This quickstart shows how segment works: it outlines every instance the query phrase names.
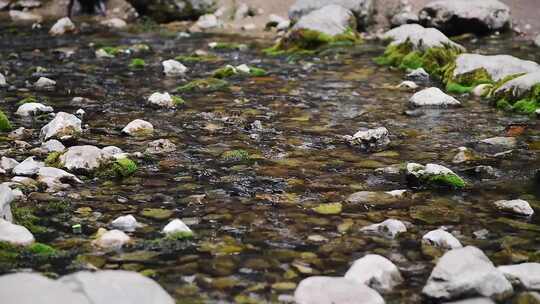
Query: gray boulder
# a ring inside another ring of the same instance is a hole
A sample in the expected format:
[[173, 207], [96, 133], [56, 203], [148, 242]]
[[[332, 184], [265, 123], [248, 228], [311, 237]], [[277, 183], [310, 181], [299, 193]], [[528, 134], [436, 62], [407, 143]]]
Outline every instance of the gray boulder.
[[294, 299], [297, 304], [327, 304], [331, 303], [348, 304], [385, 304], [384, 299], [374, 290], [364, 285], [351, 280], [339, 277], [333, 277], [313, 276], [305, 279], [300, 282], [294, 294]]
[[456, 65], [452, 76], [455, 78], [475, 71], [483, 68], [486, 71], [493, 81], [498, 81], [508, 76], [524, 73], [540, 72], [540, 65], [535, 62], [524, 60], [508, 55], [488, 55], [490, 56], [475, 54], [461, 54], [456, 59]]
[[298, 0], [289, 8], [289, 18], [293, 21], [298, 21], [303, 16], [308, 14], [313, 11], [317, 10], [329, 5], [338, 5], [351, 11], [356, 17], [356, 23], [360, 28], [364, 28], [371, 23], [374, 15], [375, 4], [375, 0]]
[[533, 290], [540, 291], [540, 263], [522, 263], [522, 264], [502, 266], [498, 266], [498, 270], [503, 273], [506, 278], [515, 285], [519, 286], [527, 290]]
[[6, 242], [12, 244], [12, 245], [23, 246], [31, 245], [35, 240], [31, 232], [26, 228], [22, 226], [14, 224], [4, 219], [0, 219], [0, 242]]
[[37, 181], [46, 185], [47, 189], [47, 192], [54, 192], [66, 189], [70, 187], [70, 183], [72, 184], [77, 183], [81, 183], [83, 182], [74, 175], [67, 172], [61, 169], [50, 167], [43, 167], [38, 170], [37, 176]]
[[156, 21], [162, 23], [181, 20], [196, 20], [201, 16], [209, 13], [213, 13], [217, 8], [217, 0], [127, 0], [137, 11], [140, 15], [144, 15], [150, 17]]
[[301, 17], [293, 27], [293, 31], [298, 30], [310, 30], [320, 32], [332, 36], [344, 33], [349, 28], [356, 29], [356, 21], [351, 11], [338, 5], [329, 5], [313, 11], [306, 15]]
[[425, 28], [417, 24], [406, 24], [390, 30], [384, 33], [381, 38], [384, 40], [390, 40], [392, 45], [398, 45], [409, 41], [415, 49], [423, 51], [433, 47], [448, 48], [464, 51], [464, 47], [452, 41], [445, 35], [436, 29], [432, 28]]
[[53, 108], [40, 103], [36, 103], [30, 102], [32, 103], [25, 103], [18, 107], [18, 108], [15, 114], [24, 117], [32, 116], [41, 113], [46, 113], [53, 112]]
[[503, 298], [511, 294], [513, 291], [512, 285], [493, 264], [481, 250], [472, 246], [467, 247], [456, 249], [449, 251], [442, 256], [433, 270], [423, 290], [424, 294], [431, 298], [447, 300], [458, 298], [465, 296], [480, 296], [496, 298]]
[[28, 176], [32, 176], [36, 174], [40, 168], [44, 166], [44, 162], [35, 161], [33, 156], [27, 158], [22, 162], [17, 165], [17, 166], [13, 168], [12, 173], [15, 175]]
[[135, 272], [105, 270], [106, 271], [89, 272], [83, 271], [61, 277], [59, 281], [76, 293], [85, 295], [89, 302], [93, 304], [108, 304], [112, 303], [119, 304], [133, 304], [137, 303], [144, 304], [174, 304], [175, 302], [169, 294], [153, 280]]
[[82, 146], [75, 146], [68, 148], [66, 152], [59, 157], [61, 167], [65, 168], [70, 171], [85, 173], [89, 173], [97, 169], [111, 161], [111, 155], [94, 146], [86, 145]]
[[59, 141], [54, 139], [52, 139], [42, 143], [41, 148], [47, 152], [62, 152], [66, 149], [64, 145]]
[[497, 0], [476, 0], [472, 1], [466, 0], [454, 0], [450, 1], [440, 0], [430, 2], [421, 9], [419, 13], [419, 20], [424, 26], [431, 27], [435, 27], [448, 34], [453, 35], [471, 32], [482, 34], [509, 28], [511, 21], [510, 10], [508, 6]]
[[73, 137], [82, 132], [81, 120], [75, 116], [75, 115], [63, 112], [60, 112], [56, 114], [55, 118], [42, 128], [40, 134], [40, 138], [44, 141], [53, 138], [61, 139]]
[[13, 192], [10, 187], [6, 184], [0, 184], [0, 219], [6, 220], [8, 221], [12, 221], [11, 202], [15, 200], [15, 196]]
[[392, 291], [395, 287], [403, 282], [403, 279], [399, 270], [396, 265], [386, 258], [382, 256], [374, 254], [369, 254], [355, 261], [344, 276], [346, 278], [368, 286], [382, 293]]
[[35, 304], [38, 298], [40, 304], [57, 304], [61, 303], [78, 304], [173, 304], [174, 300], [154, 281], [136, 272], [107, 270], [92, 272], [79, 272], [61, 277], [59, 280], [53, 280], [36, 273], [19, 273], [7, 275], [0, 277], [0, 294], [2, 294], [2, 303], [9, 304]]

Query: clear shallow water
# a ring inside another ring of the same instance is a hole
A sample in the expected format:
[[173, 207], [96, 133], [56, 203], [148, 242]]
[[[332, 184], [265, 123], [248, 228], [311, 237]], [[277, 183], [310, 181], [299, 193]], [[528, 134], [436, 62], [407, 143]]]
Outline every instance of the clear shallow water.
[[[525, 198], [537, 209], [540, 205], [540, 191], [532, 176], [540, 167], [539, 149], [540, 131], [538, 120], [500, 111], [473, 97], [457, 97], [465, 104], [463, 108], [429, 111], [418, 117], [404, 115], [411, 92], [390, 88], [403, 80], [404, 72], [376, 66], [371, 60], [385, 49], [373, 42], [327, 56], [306, 58], [295, 62], [263, 56], [260, 51], [266, 44], [231, 36], [197, 36], [178, 39], [168, 33], [106, 34], [91, 27], [76, 35], [51, 40], [44, 30], [33, 32], [2, 25], [0, 32], [1, 69], [17, 75], [9, 81], [21, 89], [42, 75], [54, 79], [59, 83], [55, 92], [0, 91], [1, 106], [6, 112], [15, 113], [17, 101], [30, 94], [59, 111], [74, 112], [80, 107], [86, 111], [85, 122], [90, 127], [79, 143], [100, 146], [115, 145], [127, 152], [144, 151], [150, 141], [165, 137], [178, 145], [177, 151], [160, 157], [139, 160], [139, 170], [133, 177], [120, 181], [85, 180], [85, 184], [69, 190], [63, 200], [69, 202], [70, 211], [61, 215], [42, 216], [40, 222], [51, 230], [37, 240], [65, 251], [65, 256], [50, 263], [33, 264], [34, 269], [55, 275], [82, 269], [87, 261], [99, 268], [148, 271], [181, 303], [248, 301], [277, 301], [280, 295], [292, 294], [295, 283], [310, 275], [343, 275], [352, 261], [368, 253], [378, 253], [387, 256], [401, 268], [407, 281], [392, 294], [384, 296], [388, 303], [417, 303], [422, 301], [419, 294], [434, 264], [433, 258], [422, 249], [420, 241], [423, 234], [442, 225], [457, 233], [462, 244], [479, 246], [497, 264], [540, 260], [540, 217], [516, 218], [496, 211], [491, 204], [498, 199]], [[320, 203], [343, 202], [349, 194], [359, 190], [384, 191], [408, 188], [403, 178], [375, 174], [374, 169], [409, 162], [444, 164], [466, 178], [471, 187], [461, 192], [417, 192], [391, 203], [372, 206], [345, 203], [341, 215], [319, 215], [310, 209]], [[238, 65], [243, 63], [264, 68], [270, 73], [264, 77], [230, 79], [231, 89], [225, 92], [180, 94], [187, 102], [175, 111], [147, 107], [146, 98], [155, 91], [171, 91], [190, 80], [206, 77], [224, 64]], [[451, 161], [460, 146], [474, 147], [474, 141], [505, 134], [508, 126], [516, 123], [526, 125], [526, 131], [517, 138], [521, 147], [505, 158], [484, 157], [473, 163], [454, 165]], [[184, 79], [163, 77], [160, 62], [207, 46], [211, 41], [238, 41], [253, 45], [249, 51], [209, 51], [223, 58], [218, 63], [185, 63], [190, 70]], [[122, 214], [133, 214], [146, 226], [131, 234], [136, 242], [118, 252], [98, 252], [90, 246], [92, 234]], [[384, 126], [390, 130], [392, 143], [385, 153], [365, 154], [343, 143], [341, 136], [354, 134], [359, 128]], [[489, 54], [505, 53], [540, 62], [540, 54], [522, 43], [508, 38], [464, 41], [469, 50]], [[364, 235], [359, 228], [388, 218], [397, 218], [414, 224], [409, 231], [394, 241]], [[183, 218], [197, 234], [191, 241], [159, 242], [161, 228], [173, 217]], [[148, 44], [153, 49], [150, 53], [98, 60], [90, 43], [106, 46]], [[119, 131], [134, 118], [149, 120], [157, 130], [152, 138], [135, 139], [122, 136]], [[479, 163], [497, 168], [500, 178], [483, 181], [466, 173]], [[220, 154], [233, 149], [244, 149], [252, 155], [250, 162], [233, 164], [221, 161]], [[24, 121], [10, 116], [15, 125], [36, 129], [28, 142], [38, 147], [38, 129], [48, 120]], [[29, 153], [13, 148], [9, 141], [1, 141], [0, 146], [6, 155], [22, 159]], [[143, 58], [148, 65], [141, 72], [126, 68], [133, 57]], [[147, 207], [171, 211], [160, 219], [142, 216]], [[74, 48], [75, 54], [70, 59], [62, 59], [55, 49], [60, 47]], [[27, 205], [51, 201], [53, 197], [31, 194]], [[73, 234], [70, 228], [75, 222], [83, 225], [83, 235]], [[476, 239], [472, 233], [482, 229], [490, 231], [486, 239]], [[253, 131], [251, 124], [258, 119], [263, 125], [262, 131]], [[80, 103], [70, 101], [75, 95], [91, 99]], [[35, 73], [36, 66], [44, 67], [46, 72]], [[1, 270], [14, 272], [18, 264]]]

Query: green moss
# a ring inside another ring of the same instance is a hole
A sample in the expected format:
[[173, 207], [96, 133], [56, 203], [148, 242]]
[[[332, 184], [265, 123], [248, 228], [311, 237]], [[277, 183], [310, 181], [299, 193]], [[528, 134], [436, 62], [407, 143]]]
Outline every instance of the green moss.
[[[499, 93], [492, 96], [495, 99], [497, 108], [509, 111], [514, 111], [518, 113], [531, 115], [535, 113], [537, 109], [540, 109], [540, 82], [532, 87], [529, 91], [524, 94], [520, 96], [513, 96], [513, 90], [509, 90], [505, 92]], [[501, 81], [502, 82], [497, 83], [492, 90], [493, 93], [505, 83]], [[520, 76], [513, 75], [512, 79], [509, 76], [508, 81]]]
[[243, 50], [247, 48], [248, 46], [244, 44], [234, 43], [221, 42], [217, 42], [211, 46], [212, 49], [219, 50]]
[[263, 69], [254, 67], [250, 67], [250, 75], [256, 77], [260, 77], [265, 76], [267, 75], [267, 71]]
[[28, 96], [17, 102], [17, 106], [19, 106], [28, 103], [37, 103], [38, 101], [38, 99], [34, 96]]
[[140, 69], [144, 68], [146, 64], [144, 60], [140, 58], [134, 58], [129, 65], [129, 68], [134, 69]]
[[0, 112], [0, 131], [3, 132], [7, 132], [12, 130], [12, 126], [8, 118], [1, 109]]
[[29, 246], [27, 250], [31, 253], [34, 254], [47, 257], [48, 256], [53, 256], [57, 254], [56, 250], [50, 246], [40, 243], [35, 243], [30, 246]]
[[108, 54], [108, 55], [115, 56], [123, 52], [124, 49], [120, 47], [104, 47], [102, 48], [101, 48], [104, 52]]
[[361, 43], [362, 41], [355, 31], [351, 29], [347, 29], [344, 33], [333, 36], [313, 30], [301, 29], [290, 33], [287, 37], [281, 39], [278, 43], [271, 47], [263, 50], [266, 55], [274, 56], [286, 54], [293, 54], [310, 55], [325, 48], [329, 48], [341, 46], [348, 46]]
[[224, 90], [228, 89], [229, 85], [227, 81], [221, 79], [213, 78], [202, 79], [194, 80], [182, 86], [176, 88], [175, 92], [191, 92], [195, 91], [206, 92], [212, 92], [217, 91]]
[[103, 168], [99, 170], [100, 172], [98, 175], [103, 178], [109, 178], [113, 179], [116, 178], [124, 178], [129, 176], [133, 174], [137, 171], [138, 167], [136, 163], [132, 160], [128, 158], [121, 158], [107, 165]]
[[316, 207], [312, 208], [312, 210], [319, 214], [326, 215], [333, 215], [340, 214], [342, 211], [342, 204], [340, 203], [330, 203], [326, 204], [321, 204]]
[[414, 46], [409, 40], [400, 44], [389, 44], [383, 55], [374, 59], [375, 62], [380, 65], [391, 66], [397, 67], [401, 69], [416, 69], [422, 67], [432, 76], [441, 77], [445, 66], [454, 61], [461, 51], [460, 50], [449, 46], [447, 47], [434, 47], [423, 51], [419, 50], [415, 50]]
[[432, 185], [446, 187], [448, 187], [456, 189], [460, 189], [465, 187], [466, 185], [465, 181], [458, 176], [454, 174], [438, 174], [440, 175], [435, 175], [427, 177], [427, 182]]
[[216, 62], [221, 60], [221, 58], [217, 56], [213, 55], [206, 55], [200, 56], [196, 54], [192, 54], [194, 55], [180, 55], [176, 57], [175, 56], [175, 60], [185, 63], [209, 62]]
[[173, 103], [175, 106], [179, 106], [185, 103], [185, 100], [179, 96], [173, 95], [171, 97], [173, 101]]
[[60, 157], [63, 153], [61, 152], [57, 152], [57, 151], [55, 152], [50, 152], [47, 156], [45, 160], [45, 164], [50, 167], [61, 168]]
[[26, 227], [29, 231], [36, 235], [37, 234], [43, 234], [47, 232], [47, 228], [40, 225], [40, 218], [34, 214], [35, 210], [34, 208], [26, 207], [21, 207], [16, 205], [12, 205], [12, 211], [14, 222], [19, 225]]
[[193, 238], [194, 235], [192, 231], [180, 231], [182, 232], [177, 232], [168, 234], [166, 237], [167, 239], [176, 240], [190, 239]]
[[227, 65], [214, 71], [212, 77], [220, 79], [227, 78], [235, 75], [238, 73], [236, 69], [232, 66], [231, 65]]
[[240, 162], [248, 160], [250, 156], [248, 152], [244, 150], [238, 149], [240, 150], [232, 150], [224, 152], [221, 156], [221, 160], [228, 162]]
[[472, 86], [467, 86], [461, 85], [457, 83], [451, 81], [449, 82], [448, 82], [446, 86], [446, 90], [451, 93], [462, 94], [469, 93], [475, 88]]

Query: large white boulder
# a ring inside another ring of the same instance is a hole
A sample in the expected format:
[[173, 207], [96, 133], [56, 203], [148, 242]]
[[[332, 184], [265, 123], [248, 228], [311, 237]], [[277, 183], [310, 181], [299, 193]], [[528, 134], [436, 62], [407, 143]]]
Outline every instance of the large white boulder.
[[67, 149], [67, 151], [59, 157], [60, 166], [70, 171], [75, 171], [85, 173], [91, 172], [97, 169], [111, 161], [111, 156], [95, 146], [87, 145], [81, 146], [73, 146]]
[[499, 265], [498, 270], [503, 273], [506, 278], [515, 285], [528, 290], [533, 290], [540, 291], [540, 263], [521, 263], [523, 264], [500, 266]]
[[24, 117], [32, 116], [41, 113], [47, 113], [52, 112], [54, 111], [52, 107], [39, 103], [35, 103], [31, 102], [32, 103], [25, 103], [18, 107], [18, 108], [15, 114]]
[[511, 284], [497, 268], [493, 264], [481, 250], [475, 247], [467, 246], [467, 247], [451, 250], [445, 253], [439, 260], [432, 272], [422, 292], [430, 298], [441, 299], [453, 299], [465, 296], [472, 296], [476, 295], [481, 296], [499, 298], [506, 296], [512, 293], [513, 289]]
[[41, 167], [44, 167], [44, 163], [39, 161], [36, 161], [33, 156], [27, 158], [22, 162], [17, 165], [17, 166], [13, 168], [12, 173], [15, 175], [28, 176], [32, 176], [36, 174]]
[[301, 17], [293, 27], [293, 32], [297, 30], [310, 30], [319, 32], [330, 36], [334, 36], [345, 32], [349, 29], [356, 29], [356, 23], [353, 13], [349, 10], [341, 6], [332, 4], [313, 11]]
[[289, 8], [289, 17], [292, 21], [296, 22], [303, 16], [308, 14], [313, 11], [317, 10], [329, 5], [338, 5], [353, 12], [356, 17], [358, 25], [364, 28], [370, 23], [374, 16], [375, 4], [375, 0], [298, 0]]
[[47, 186], [47, 192], [55, 192], [63, 190], [69, 188], [70, 184], [79, 183], [84, 183], [74, 175], [67, 172], [61, 169], [56, 168], [52, 167], [43, 167], [38, 170], [37, 176], [37, 181]]
[[364, 284], [382, 293], [392, 291], [395, 287], [403, 282], [403, 279], [399, 270], [396, 265], [386, 258], [382, 256], [374, 254], [369, 254], [357, 260], [356, 260], [346, 273], [344, 278], [352, 280], [360, 284]]
[[333, 303], [338, 304], [385, 304], [384, 299], [374, 290], [364, 285], [348, 279], [340, 277], [331, 277], [315, 276], [304, 279], [300, 282], [294, 293], [294, 299], [297, 304], [328, 304]]
[[467, 53], [465, 54], [458, 55], [455, 62], [456, 66], [453, 72], [453, 77], [455, 78], [479, 69], [484, 69], [494, 81], [498, 81], [508, 76], [524, 73], [540, 72], [540, 65], [535, 62], [521, 59], [508, 55], [484, 55]]
[[406, 24], [390, 30], [382, 35], [382, 40], [390, 40], [392, 45], [398, 45], [407, 42], [411, 43], [414, 49], [423, 51], [433, 47], [455, 49], [463, 52], [465, 48], [449, 39], [448, 37], [436, 29], [432, 28], [424, 28], [423, 26], [416, 24]]

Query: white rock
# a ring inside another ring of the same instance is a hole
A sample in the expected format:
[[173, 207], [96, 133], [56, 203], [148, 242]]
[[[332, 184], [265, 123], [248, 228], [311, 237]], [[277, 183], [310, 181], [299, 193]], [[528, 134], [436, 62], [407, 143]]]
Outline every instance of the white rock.
[[59, 159], [60, 165], [70, 171], [75, 171], [85, 173], [95, 170], [111, 161], [111, 156], [95, 146], [87, 145], [81, 146], [73, 146], [67, 149], [67, 151], [60, 156]]
[[110, 18], [112, 19], [107, 19], [100, 22], [101, 25], [111, 28], [116, 29], [122, 29], [127, 27], [127, 23], [123, 19], [117, 18]]
[[183, 64], [175, 60], [170, 59], [172, 60], [167, 60], [162, 62], [162, 65], [164, 70], [164, 74], [167, 76], [174, 76], [183, 75], [189, 70]]
[[13, 170], [19, 163], [15, 159], [2, 156], [0, 160], [0, 168], [7, 172], [9, 172]]
[[372, 129], [362, 130], [357, 132], [351, 137], [346, 137], [350, 144], [354, 146], [359, 146], [362, 150], [371, 151], [380, 151], [387, 147], [390, 142], [389, 135], [389, 131], [384, 127], [380, 127]]
[[362, 284], [340, 277], [330, 277], [314, 276], [305, 279], [300, 282], [294, 294], [294, 299], [297, 304], [328, 304], [332, 303], [339, 304], [385, 304], [384, 299], [374, 290]]
[[74, 292], [69, 287], [62, 283], [48, 278], [37, 273], [18, 272], [16, 273], [0, 276], [0, 294], [2, 294], [2, 302], [6, 304], [35, 304], [38, 298], [40, 304], [58, 304], [62, 303], [81, 304], [91, 304], [83, 293]]
[[357, 260], [356, 260], [346, 273], [344, 277], [359, 283], [360, 284], [364, 284], [382, 293], [392, 291], [395, 287], [403, 282], [403, 279], [397, 266], [385, 257], [373, 254], [369, 254]]
[[54, 87], [56, 85], [56, 81], [53, 80], [45, 77], [40, 77], [34, 84], [35, 87], [38, 88], [43, 89], [48, 88], [46, 89]]
[[104, 153], [105, 153], [111, 156], [115, 156], [116, 155], [125, 153], [123, 151], [123, 150], [118, 147], [114, 146], [107, 146], [101, 149]]
[[1, 72], [0, 75], [0, 87], [2, 87], [7, 86], [7, 82], [5, 77]]
[[332, 36], [344, 33], [349, 29], [356, 29], [356, 22], [353, 14], [350, 10], [338, 5], [332, 4], [313, 11], [306, 15], [301, 17], [292, 29], [293, 32], [299, 30], [308, 30], [317, 31]]
[[97, 50], [96, 49], [95, 54], [96, 58], [100, 59], [103, 58], [114, 58], [114, 55], [110, 54], [105, 51], [105, 49], [101, 48]]
[[235, 67], [236, 71], [240, 72], [241, 73], [249, 74], [251, 70], [248, 65], [244, 64], [240, 65]]
[[154, 141], [153, 141], [148, 144], [148, 148], [145, 151], [145, 153], [152, 154], [157, 154], [168, 153], [176, 151], [176, 145], [169, 140], [167, 139], [159, 139]]
[[167, 235], [182, 234], [190, 234], [194, 233], [192, 231], [182, 220], [178, 219], [175, 219], [171, 221], [163, 228], [162, 232]]
[[54, 111], [52, 107], [39, 103], [25, 103], [18, 107], [18, 108], [15, 114], [21, 116], [26, 117], [39, 114], [40, 113], [47, 113], [52, 112]]
[[98, 247], [106, 249], [118, 249], [130, 241], [130, 237], [123, 232], [124, 231], [114, 229], [114, 230], [107, 231], [101, 234], [97, 239], [93, 241], [93, 244]]
[[419, 87], [415, 82], [411, 81], [403, 81], [396, 87], [400, 88], [417, 89]]
[[538, 47], [540, 47], [540, 34], [537, 36], [536, 37], [534, 41], [534, 44]]
[[540, 291], [540, 263], [521, 263], [523, 264], [500, 266], [497, 269], [504, 274], [504, 275], [509, 281], [518, 286], [527, 290], [533, 290]]
[[371, 0], [297, 0], [289, 9], [289, 18], [295, 22], [303, 16], [308, 14], [313, 11], [323, 8], [323, 7], [331, 4], [340, 6], [353, 12], [357, 19], [357, 23], [362, 27], [365, 27], [370, 24], [375, 14], [375, 1]]
[[13, 168], [12, 172], [14, 175], [31, 176], [36, 174], [41, 167], [44, 167], [44, 163], [34, 160], [34, 156], [26, 158], [23, 162], [22, 162], [15, 167]]
[[0, 219], [6, 220], [11, 222], [13, 220], [12, 216], [11, 207], [11, 202], [15, 200], [15, 196], [13, 192], [9, 186], [5, 183], [1, 183], [3, 184], [0, 184]]
[[430, 87], [432, 88], [427, 88], [421, 91], [416, 93], [411, 97], [409, 101], [411, 105], [418, 107], [438, 107], [459, 106], [462, 104], [453, 97], [446, 94], [439, 89], [435, 87]]
[[497, 89], [494, 93], [495, 96], [505, 93], [511, 93], [511, 96], [517, 99], [522, 97], [531, 91], [534, 86], [540, 84], [540, 69], [539, 71], [526, 74], [516, 78], [504, 83], [501, 87]]
[[438, 30], [433, 28], [425, 28], [417, 24], [406, 24], [388, 31], [382, 35], [382, 39], [391, 41], [391, 45], [398, 45], [407, 42], [412, 43], [414, 49], [423, 51], [435, 47], [448, 48], [462, 51], [466, 50], [462, 46], [454, 42]]
[[438, 247], [445, 249], [452, 249], [461, 248], [462, 246], [458, 239], [456, 238], [450, 233], [442, 229], [437, 229], [431, 231], [427, 233], [422, 237], [422, 241], [430, 245]]
[[124, 215], [126, 216], [121, 216], [112, 221], [111, 226], [117, 229], [130, 232], [141, 226], [133, 215]]
[[141, 119], [136, 119], [132, 121], [122, 129], [122, 132], [126, 134], [134, 136], [139, 135], [141, 135], [152, 134], [154, 130], [153, 125], [150, 123]]
[[45, 150], [47, 152], [62, 152], [66, 149], [64, 145], [59, 141], [55, 139], [52, 139], [42, 143], [41, 148]]
[[14, 10], [9, 10], [9, 15], [12, 21], [16, 23], [41, 23], [43, 19], [42, 16], [35, 14], [27, 12]]
[[397, 190], [387, 191], [384, 193], [391, 195], [393, 197], [403, 197], [407, 192], [407, 190], [401, 189]]
[[374, 224], [361, 228], [360, 231], [376, 234], [385, 237], [394, 239], [398, 234], [403, 233], [407, 231], [406, 225], [401, 221], [393, 219], [388, 219], [378, 224]]
[[456, 60], [456, 67], [453, 73], [453, 78], [482, 68], [489, 74], [494, 81], [498, 81], [508, 76], [523, 73], [531, 73], [540, 71], [540, 65], [532, 61], [523, 60], [509, 55], [493, 55], [489, 56], [476, 54], [460, 54]]
[[76, 30], [76, 26], [73, 23], [70, 18], [66, 17], [59, 19], [52, 27], [49, 32], [50, 35], [54, 36], [58, 36], [63, 35], [70, 32], [74, 32]]
[[173, 99], [170, 95], [170, 94], [166, 92], [164, 93], [155, 92], [148, 98], [148, 102], [151, 104], [156, 105], [162, 107], [172, 108], [176, 106], [175, 105]]
[[10, 222], [0, 218], [0, 242], [6, 242], [15, 245], [20, 245], [24, 246], [31, 245], [35, 240], [31, 232], [26, 228], [22, 226], [14, 224]]
[[47, 192], [55, 192], [60, 191], [66, 189], [70, 187], [70, 183], [84, 183], [74, 175], [60, 169], [52, 167], [43, 167], [39, 169], [38, 174], [37, 181], [46, 185], [47, 187]]
[[[451, 33], [462, 33], [463, 31], [484, 33], [503, 29], [510, 26], [510, 10], [508, 6], [497, 0], [477, 0], [473, 1], [463, 0], [454, 0], [450, 1], [440, 0], [435, 1], [431, 1], [422, 8], [419, 13], [419, 21], [427, 26], [440, 28]], [[468, 23], [475, 24], [468, 26], [462, 26]]]
[[[106, 270], [94, 272], [83, 271], [61, 277], [59, 282], [69, 287], [74, 292], [85, 295], [89, 303], [96, 304], [174, 304], [175, 302], [171, 296], [158, 284], [155, 281], [136, 272], [117, 270]], [[81, 302], [73, 302], [61, 301], [57, 303], [78, 304]]]
[[51, 138], [55, 138], [62, 139], [72, 137], [81, 133], [82, 133], [81, 120], [75, 116], [75, 115], [63, 112], [60, 112], [56, 114], [55, 118], [41, 129], [40, 136], [41, 140], [45, 141]]
[[525, 216], [530, 216], [534, 214], [534, 211], [526, 200], [517, 199], [515, 200], [500, 200], [495, 202], [494, 204], [496, 208], [503, 211]]
[[513, 289], [510, 283], [501, 272], [497, 270], [491, 262], [480, 249], [471, 246], [447, 251], [439, 260], [431, 274], [426, 285], [423, 290], [424, 294], [431, 298], [440, 299], [452, 299], [464, 296], [472, 296], [477, 295], [487, 297], [501, 298], [512, 293]]
[[428, 73], [422, 68], [418, 68], [414, 70], [413, 70], [406, 75], [407, 78], [410, 79], [422, 81], [426, 81], [429, 80], [430, 77]]
[[219, 22], [217, 18], [214, 14], [206, 14], [201, 16], [200, 16], [196, 23], [197, 26], [202, 29], [208, 29], [215, 28], [219, 26]]

